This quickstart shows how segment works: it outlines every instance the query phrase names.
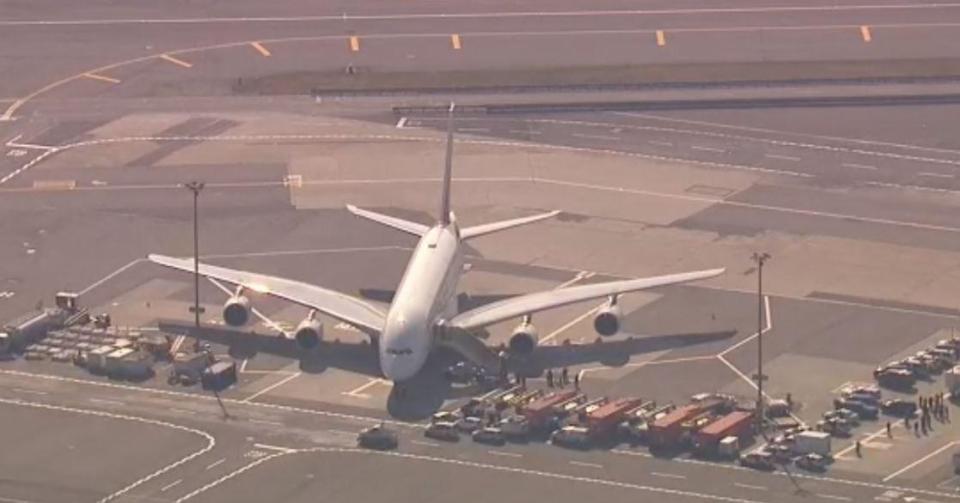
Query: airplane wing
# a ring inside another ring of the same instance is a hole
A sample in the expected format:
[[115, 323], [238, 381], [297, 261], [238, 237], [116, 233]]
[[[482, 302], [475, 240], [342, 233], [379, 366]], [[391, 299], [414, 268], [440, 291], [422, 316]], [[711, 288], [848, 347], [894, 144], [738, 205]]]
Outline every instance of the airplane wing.
[[466, 330], [471, 330], [509, 319], [526, 315], [536, 312], [592, 299], [655, 287], [715, 277], [723, 273], [725, 269], [716, 269], [629, 280], [616, 281], [571, 287], [523, 295], [496, 302], [459, 314], [449, 321], [448, 326]]
[[[242, 286], [253, 291], [272, 295], [316, 310], [354, 326], [370, 334], [377, 335], [382, 331], [385, 315], [380, 309], [351, 296], [310, 284], [278, 277], [230, 269], [201, 263], [199, 267], [199, 274], [208, 277]], [[194, 269], [194, 260], [152, 254], [147, 257], [152, 262], [168, 267], [193, 273]]]

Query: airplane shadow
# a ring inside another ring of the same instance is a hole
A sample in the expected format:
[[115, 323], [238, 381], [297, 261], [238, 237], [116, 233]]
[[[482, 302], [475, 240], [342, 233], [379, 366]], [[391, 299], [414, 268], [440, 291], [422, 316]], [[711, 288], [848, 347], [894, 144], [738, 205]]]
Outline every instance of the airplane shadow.
[[[190, 323], [161, 320], [158, 325], [162, 332], [192, 336], [196, 333], [201, 340], [227, 347], [229, 356], [237, 360], [254, 357], [261, 353], [297, 360], [301, 371], [306, 373], [321, 374], [329, 368], [336, 368], [372, 377], [381, 377], [375, 344], [325, 341], [318, 350], [307, 352], [299, 349], [294, 341], [278, 337], [222, 327], [203, 327], [197, 332]], [[598, 338], [595, 343], [575, 345], [541, 346], [529, 357], [508, 359], [507, 366], [510, 371], [532, 377], [540, 375], [548, 369], [595, 363], [616, 367], [628, 364], [632, 355], [668, 350], [732, 338], [736, 334], [736, 330], [714, 332], [669, 334], [621, 339], [610, 341]], [[387, 401], [387, 412], [398, 420], [416, 421], [426, 418], [441, 408], [446, 400], [472, 397], [491, 389], [478, 386], [453, 386], [443, 375], [445, 369], [464, 358], [447, 347], [438, 346], [431, 354], [422, 370], [409, 381], [393, 387]]]

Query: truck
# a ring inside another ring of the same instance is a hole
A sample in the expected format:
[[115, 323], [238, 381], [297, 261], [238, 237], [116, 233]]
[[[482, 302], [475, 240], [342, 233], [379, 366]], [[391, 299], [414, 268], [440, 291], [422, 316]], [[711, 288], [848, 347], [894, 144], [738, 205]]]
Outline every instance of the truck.
[[831, 457], [831, 437], [830, 433], [819, 431], [806, 430], [808, 431], [802, 431], [796, 434], [793, 446], [793, 451], [798, 454], [817, 454], [826, 457]]
[[5, 353], [22, 351], [29, 345], [43, 338], [51, 330], [62, 327], [70, 313], [57, 307], [30, 312], [0, 326], [0, 352]]
[[753, 411], [734, 411], [719, 418], [708, 424], [694, 434], [694, 445], [697, 450], [703, 453], [715, 454], [720, 441], [727, 437], [735, 437], [742, 440], [747, 438], [751, 433], [754, 420]]
[[612, 400], [588, 412], [586, 416], [586, 425], [590, 431], [590, 435], [596, 439], [607, 438], [616, 431], [617, 426], [624, 420], [628, 412], [641, 404], [642, 400], [635, 398], [619, 398], [621, 399]]
[[222, 390], [237, 382], [237, 377], [236, 364], [232, 361], [220, 361], [212, 364], [203, 371], [201, 379], [202, 388], [210, 390]]
[[527, 404], [522, 409], [522, 415], [527, 419], [529, 426], [532, 430], [544, 430], [551, 424], [556, 414], [556, 407], [576, 397], [579, 393], [573, 389], [568, 391], [560, 391], [548, 394], [538, 398]]
[[682, 425], [702, 413], [702, 407], [696, 404], [690, 404], [678, 407], [672, 411], [654, 420], [650, 425], [648, 434], [649, 442], [652, 447], [670, 447], [675, 445], [679, 440], [683, 433]]

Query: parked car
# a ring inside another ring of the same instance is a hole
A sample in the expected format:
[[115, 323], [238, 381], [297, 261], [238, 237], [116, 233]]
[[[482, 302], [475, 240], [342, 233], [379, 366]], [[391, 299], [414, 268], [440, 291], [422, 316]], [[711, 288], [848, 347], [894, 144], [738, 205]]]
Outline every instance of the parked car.
[[862, 419], [876, 419], [879, 415], [879, 411], [878, 407], [865, 403], [861, 401], [848, 398], [838, 398], [834, 400], [835, 409], [848, 409], [854, 411]]
[[819, 421], [816, 426], [817, 430], [826, 432], [837, 437], [849, 437], [851, 434], [852, 427], [849, 422], [841, 418], [831, 418], [833, 419]]
[[880, 367], [874, 373], [879, 385], [895, 389], [908, 389], [915, 386], [916, 378], [912, 372], [906, 369], [889, 367]]
[[796, 466], [802, 469], [810, 471], [825, 471], [830, 461], [825, 457], [815, 453], [810, 453], [798, 458], [795, 462]]
[[861, 391], [853, 391], [855, 392], [845, 393], [841, 394], [842, 397], [864, 403], [868, 405], [872, 405], [876, 407], [880, 405], [880, 397], [871, 393], [865, 393]]
[[397, 433], [381, 424], [362, 430], [358, 436], [357, 441], [359, 446], [372, 449], [385, 450], [395, 449], [398, 445], [398, 437]]
[[456, 427], [459, 431], [470, 434], [484, 427], [483, 420], [479, 417], [469, 416], [467, 417], [463, 417], [456, 421]]
[[473, 432], [472, 437], [474, 442], [482, 443], [492, 445], [503, 445], [506, 443], [506, 439], [501, 429], [494, 427], [484, 427]]
[[439, 440], [454, 442], [459, 441], [459, 433], [456, 427], [456, 424], [452, 422], [441, 421], [431, 423], [425, 430], [424, 435], [427, 437]]
[[907, 417], [912, 416], [916, 413], [917, 405], [915, 402], [902, 399], [889, 399], [882, 402], [881, 409], [885, 414], [902, 417]]
[[553, 432], [549, 438], [552, 444], [570, 448], [583, 449], [589, 449], [591, 442], [588, 429], [577, 426], [567, 426]]
[[457, 415], [451, 412], [443, 411], [434, 413], [431, 417], [431, 423], [446, 422], [451, 423], [455, 423], [460, 419]]
[[841, 408], [828, 411], [823, 414], [823, 419], [828, 420], [835, 418], [840, 418], [848, 422], [852, 427], [858, 426], [860, 423], [859, 415], [849, 409]]
[[762, 470], [773, 470], [775, 467], [773, 456], [769, 453], [761, 451], [754, 451], [740, 457], [739, 461], [740, 465], [751, 468]]

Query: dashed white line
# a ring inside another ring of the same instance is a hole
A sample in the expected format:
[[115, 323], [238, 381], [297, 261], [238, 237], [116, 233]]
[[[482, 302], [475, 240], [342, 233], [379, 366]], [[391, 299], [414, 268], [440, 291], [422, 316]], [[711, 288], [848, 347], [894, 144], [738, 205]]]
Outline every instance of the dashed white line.
[[709, 152], [722, 153], [726, 152], [726, 150], [722, 148], [706, 146], [694, 145], [689, 148], [694, 150], [705, 151]]
[[205, 467], [205, 470], [209, 470], [218, 466], [226, 461], [226, 458], [222, 458]]
[[732, 485], [739, 487], [753, 490], [764, 491], [768, 490], [769, 489], [765, 486], [761, 486], [757, 485], [745, 484], [736, 482]]
[[611, 140], [618, 140], [622, 139], [618, 136], [604, 135], [589, 134], [581, 133], [572, 133], [572, 136], [582, 138], [590, 139]]
[[780, 154], [765, 154], [764, 156], [768, 158], [784, 160], [796, 162], [801, 160], [800, 157], [784, 155]]
[[401, 117], [396, 124], [396, 128], [399, 129], [403, 129], [407, 122], [407, 117]]
[[595, 463], [584, 462], [576, 461], [569, 461], [569, 463], [573, 465], [594, 468], [603, 468], [603, 465]]
[[31, 394], [36, 395], [46, 395], [49, 393], [48, 392], [18, 388], [12, 388], [12, 391], [19, 393]]
[[653, 476], [665, 478], [680, 479], [686, 479], [687, 477], [683, 475], [673, 474], [670, 473], [654, 472], [649, 473]]
[[182, 483], [182, 479], [179, 479], [165, 486], [163, 486], [160, 490], [160, 492], [165, 492], [170, 489]]
[[432, 442], [417, 440], [411, 440], [410, 443], [416, 445], [430, 447], [440, 447], [440, 444], [439, 444]]
[[95, 403], [107, 405], [122, 406], [126, 405], [123, 402], [115, 400], [107, 399], [93, 398], [89, 398], [88, 401]]
[[253, 419], [249, 419], [248, 422], [275, 426], [283, 426], [283, 423], [275, 421], [265, 420]]
[[524, 456], [521, 454], [502, 451], [494, 450], [488, 450], [487, 453], [494, 455], [506, 457], [520, 458]]
[[674, 145], [673, 143], [668, 141], [654, 140], [649, 140], [648, 143], [654, 145], [670, 147], [673, 147]]
[[919, 171], [918, 176], [932, 177], [943, 178], [953, 178], [954, 176], [955, 175], [942, 173], [932, 172], [920, 172]]
[[855, 163], [842, 163], [840, 166], [854, 169], [869, 170], [877, 170], [878, 168], [874, 166], [870, 165], [861, 164]]
[[883, 482], [887, 482], [892, 479], [904, 473], [936, 456], [958, 444], [960, 441], [954, 441], [946, 444], [941, 447], [940, 448], [894, 472], [882, 479]]
[[815, 495], [821, 498], [834, 500], [839, 501], [852, 501], [852, 498], [844, 496], [835, 495], [827, 494], [819, 494], [819, 493]]
[[297, 452], [297, 449], [280, 446], [273, 445], [269, 444], [255, 443], [254, 446], [258, 448], [276, 451], [284, 453], [290, 453]]

